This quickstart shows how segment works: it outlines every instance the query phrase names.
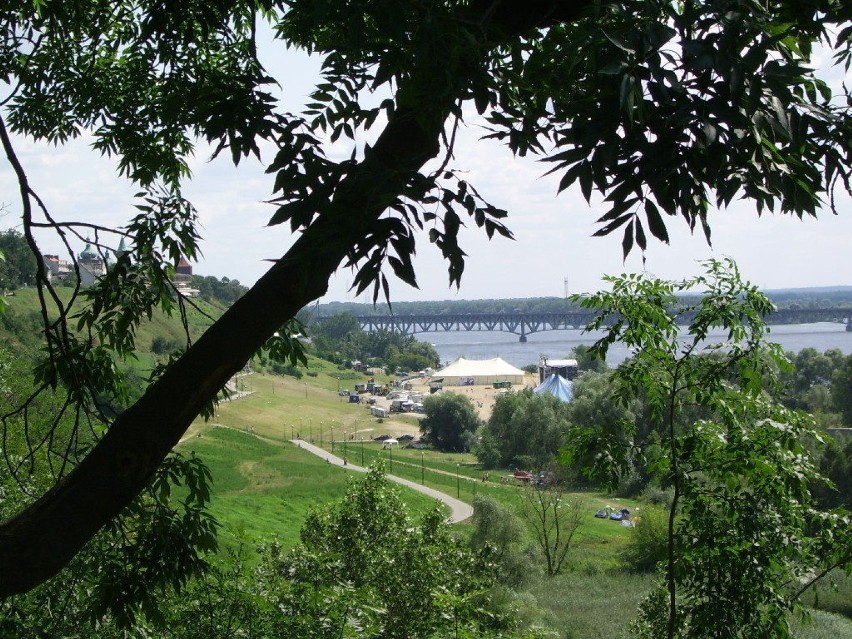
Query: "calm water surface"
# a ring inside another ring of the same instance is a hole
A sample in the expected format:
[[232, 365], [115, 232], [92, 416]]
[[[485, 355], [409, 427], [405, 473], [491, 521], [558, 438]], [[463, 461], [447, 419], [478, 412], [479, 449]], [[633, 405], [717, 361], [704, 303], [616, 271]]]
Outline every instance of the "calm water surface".
[[[517, 335], [499, 332], [473, 331], [432, 332], [416, 334], [417, 339], [434, 344], [444, 364], [461, 356], [471, 359], [485, 359], [499, 356], [511, 364], [518, 367], [537, 363], [541, 354], [553, 359], [567, 357], [574, 347], [582, 344], [591, 345], [602, 333], [584, 333], [579, 330], [560, 330], [529, 334], [527, 343], [519, 343]], [[821, 352], [835, 347], [846, 354], [852, 353], [852, 332], [846, 332], [844, 323], [814, 323], [810, 324], [771, 326], [770, 339], [782, 345], [785, 350], [795, 352], [811, 346]], [[610, 366], [616, 366], [629, 355], [628, 349], [618, 344], [610, 348], [607, 360]], [[711, 334], [715, 340], [723, 341], [725, 334], [721, 332]]]

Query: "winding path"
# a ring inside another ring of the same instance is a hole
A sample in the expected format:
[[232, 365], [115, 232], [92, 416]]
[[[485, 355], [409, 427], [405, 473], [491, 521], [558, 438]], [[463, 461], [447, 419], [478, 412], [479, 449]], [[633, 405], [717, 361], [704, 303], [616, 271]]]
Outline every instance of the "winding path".
[[[424, 486], [412, 481], [392, 475], [386, 475], [391, 480], [442, 502], [450, 508], [451, 512], [450, 521], [456, 523], [466, 520], [473, 515], [473, 509], [471, 505], [452, 497], [447, 494]], [[291, 443], [317, 456], [324, 458], [332, 464], [354, 471], [366, 473], [369, 469], [349, 463], [344, 466], [343, 459], [319, 447], [295, 438]]]

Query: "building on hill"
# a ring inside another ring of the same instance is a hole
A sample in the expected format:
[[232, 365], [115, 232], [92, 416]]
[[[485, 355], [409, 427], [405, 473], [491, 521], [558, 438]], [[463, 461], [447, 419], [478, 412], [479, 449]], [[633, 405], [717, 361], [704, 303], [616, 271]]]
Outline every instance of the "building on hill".
[[119, 259], [130, 253], [129, 249], [127, 249], [124, 236], [120, 241], [119, 245], [115, 252], [116, 259]]
[[106, 261], [100, 254], [93, 249], [88, 238], [86, 245], [83, 251], [78, 255], [78, 265], [79, 267], [81, 286], [86, 287], [93, 285], [95, 281], [105, 275], [107, 266]]
[[73, 263], [69, 260], [63, 260], [58, 255], [52, 254], [46, 254], [42, 256], [43, 261], [47, 269], [47, 276], [49, 281], [64, 280], [74, 273]]
[[[108, 265], [104, 256], [95, 250], [92, 246], [91, 241], [87, 239], [84, 249], [76, 258], [76, 270], [79, 274], [80, 284], [83, 287], [91, 286], [96, 280], [105, 275]], [[71, 260], [66, 260], [55, 254], [43, 254], [42, 259], [47, 271], [47, 276], [50, 281], [63, 281], [75, 279], [75, 262]]]
[[[76, 265], [79, 275], [81, 287], [87, 287], [93, 285], [97, 280], [105, 275], [110, 266], [105, 252], [99, 252], [92, 247], [91, 241], [87, 239], [83, 251], [77, 256]], [[62, 259], [57, 254], [44, 254], [42, 258], [47, 270], [48, 279], [55, 282], [75, 279], [75, 261]], [[177, 267], [173, 283], [177, 292], [187, 297], [198, 297], [200, 292], [192, 287], [192, 266], [185, 258], [181, 258]], [[114, 252], [117, 260], [130, 253], [123, 236], [119, 245]]]
[[173, 284], [178, 292], [185, 297], [199, 297], [200, 291], [192, 287], [192, 281], [193, 277], [192, 266], [186, 258], [181, 257], [177, 267]]

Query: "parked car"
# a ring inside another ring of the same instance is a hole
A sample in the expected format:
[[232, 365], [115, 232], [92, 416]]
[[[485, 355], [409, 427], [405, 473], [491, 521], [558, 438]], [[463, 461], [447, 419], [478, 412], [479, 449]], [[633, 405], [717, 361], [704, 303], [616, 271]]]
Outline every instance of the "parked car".
[[513, 478], [520, 481], [525, 482], [530, 482], [534, 479], [532, 473], [525, 471], [520, 470], [516, 470], [513, 474]]
[[594, 516], [597, 518], [600, 518], [605, 519], [609, 517], [609, 513], [608, 509], [604, 508], [602, 508], [596, 512]]
[[614, 511], [609, 515], [609, 519], [617, 521], [621, 521], [623, 517], [622, 512], [620, 511]]
[[350, 394], [350, 391], [347, 389], [343, 389], [338, 391], [338, 395], [342, 397], [351, 395]]

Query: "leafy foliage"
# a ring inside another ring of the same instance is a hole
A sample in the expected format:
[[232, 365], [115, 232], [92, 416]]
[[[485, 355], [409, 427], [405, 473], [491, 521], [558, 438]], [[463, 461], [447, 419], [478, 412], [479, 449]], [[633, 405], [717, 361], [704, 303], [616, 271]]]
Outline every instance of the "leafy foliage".
[[473, 437], [480, 425], [480, 419], [470, 399], [466, 396], [455, 393], [445, 393], [426, 397], [423, 403], [426, 416], [420, 421], [420, 429], [423, 439], [439, 450], [446, 452], [462, 452], [470, 450]]
[[[88, 636], [113, 637], [128, 631], [162, 623], [164, 616], [163, 600], [184, 590], [190, 580], [201, 575], [209, 566], [206, 557], [217, 550], [216, 531], [218, 525], [207, 509], [210, 498], [210, 474], [198, 458], [173, 455], [165, 461], [145, 492], [93, 539], [58, 576], [28, 594], [6, 599], [0, 605], [0, 634], [7, 636], [74, 636], [83, 633]], [[12, 513], [26, 496], [21, 492], [49, 480], [41, 472], [30, 477], [24, 486], [12, 482], [5, 473], [1, 474], [4, 499], [2, 517]]]
[[543, 469], [552, 464], [562, 443], [563, 433], [569, 429], [568, 415], [569, 407], [551, 394], [534, 394], [529, 389], [497, 397], [491, 415], [481, 432], [481, 438], [475, 449], [479, 461], [487, 468], [519, 467], [524, 468]]
[[[819, 15], [790, 2], [759, 5], [749, 2], [675, 4], [653, 1], [599, 5], [584, 20], [562, 25], [515, 47], [504, 65], [512, 70], [514, 83], [503, 85], [490, 119], [494, 137], [506, 141], [518, 154], [541, 153], [561, 176], [559, 191], [578, 183], [587, 201], [595, 189], [603, 195], [609, 210], [599, 219], [601, 236], [622, 228], [624, 256], [635, 246], [644, 251], [648, 233], [662, 242], [670, 241], [664, 216], [682, 216], [692, 228], [699, 226], [710, 241], [710, 206], [726, 207], [738, 196], [754, 200], [759, 213], [766, 210], [813, 216], [839, 180], [849, 189], [848, 148], [837, 142], [849, 133], [848, 110], [833, 102], [831, 88], [808, 68], [817, 39], [839, 49], [838, 58], [849, 62], [849, 30], [844, 28], [833, 40], [832, 27], [849, 19], [849, 7], [843, 2], [823, 2]], [[568, 51], [570, 63], [557, 64]]]
[[209, 301], [216, 300], [226, 306], [229, 306], [245, 293], [248, 289], [237, 280], [226, 277], [217, 278], [212, 276], [193, 275], [192, 282], [192, 286], [198, 290], [201, 297]]
[[[775, 367], [787, 365], [779, 346], [766, 342], [764, 316], [773, 309], [767, 298], [741, 279], [734, 263], [728, 260], [707, 262], [707, 274], [674, 284], [637, 276], [609, 278], [613, 291], [593, 295], [582, 302], [600, 313], [590, 329], [611, 324], [594, 348], [602, 352], [617, 339], [637, 351], [635, 356], [620, 366], [613, 377], [622, 400], [641, 392], [648, 403], [650, 419], [658, 425], [663, 453], [649, 467], [664, 487], [674, 489], [669, 516], [664, 580], [659, 590], [647, 600], [639, 634], [650, 637], [717, 637], [721, 627], [732, 636], [789, 636], [787, 617], [801, 591], [790, 593], [789, 583], [805, 583], [802, 591], [815, 580], [809, 571], [826, 571], [849, 562], [848, 516], [816, 510], [808, 488], [821, 477], [806, 443], [821, 441], [809, 417], [778, 404], [764, 390], [776, 384]], [[678, 332], [674, 307], [676, 291], [704, 289], [704, 297], [688, 310], [691, 319], [684, 338]], [[719, 344], [706, 342], [710, 328], [725, 328], [729, 340]], [[594, 462], [601, 466], [626, 463], [625, 456], [600, 455]], [[705, 414], [693, 420], [688, 406], [703, 406]]]
[[301, 533], [302, 545], [287, 556], [274, 546], [267, 551], [260, 576], [273, 593], [274, 608], [279, 611], [278, 631], [290, 636], [329, 637], [385, 637], [392, 638], [445, 636], [454, 633], [484, 633], [500, 627], [501, 622], [482, 611], [479, 593], [493, 581], [493, 573], [487, 563], [473, 555], [458, 541], [453, 539], [441, 514], [436, 510], [419, 522], [413, 522], [380, 468], [373, 468], [364, 480], [350, 484], [345, 497], [339, 504], [315, 512], [306, 522]]
[[13, 289], [23, 286], [32, 286], [35, 282], [38, 264], [25, 238], [17, 231], [11, 229], [0, 233], [0, 289]]

